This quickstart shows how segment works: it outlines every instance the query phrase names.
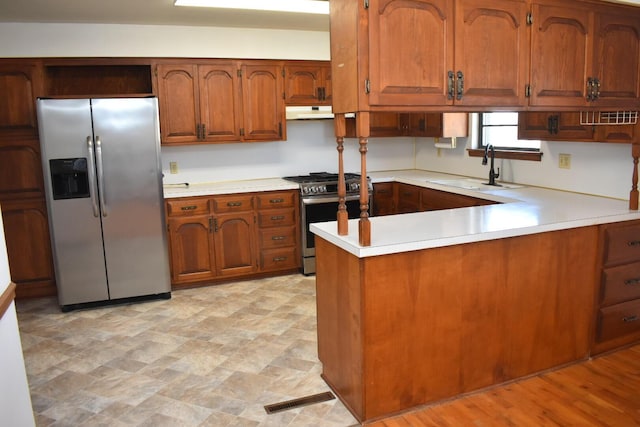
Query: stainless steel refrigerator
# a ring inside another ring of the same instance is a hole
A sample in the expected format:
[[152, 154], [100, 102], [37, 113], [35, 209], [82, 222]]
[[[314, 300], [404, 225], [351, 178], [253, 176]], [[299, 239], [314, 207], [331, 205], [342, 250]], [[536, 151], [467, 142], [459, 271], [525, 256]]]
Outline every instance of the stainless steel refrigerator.
[[37, 106], [43, 168], [59, 303], [63, 311], [81, 307], [152, 298], [170, 298], [170, 279], [164, 215], [157, 98], [74, 99], [38, 99]]

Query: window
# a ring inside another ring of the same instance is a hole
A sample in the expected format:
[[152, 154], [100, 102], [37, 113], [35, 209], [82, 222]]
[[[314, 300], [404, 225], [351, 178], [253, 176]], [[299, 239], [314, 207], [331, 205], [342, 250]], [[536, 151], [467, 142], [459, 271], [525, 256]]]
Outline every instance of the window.
[[518, 112], [496, 112], [494, 113], [483, 113], [479, 114], [479, 128], [477, 148], [482, 149], [488, 145], [492, 145], [497, 150], [511, 150], [534, 151], [539, 151], [540, 147], [540, 141], [534, 140], [518, 140]]

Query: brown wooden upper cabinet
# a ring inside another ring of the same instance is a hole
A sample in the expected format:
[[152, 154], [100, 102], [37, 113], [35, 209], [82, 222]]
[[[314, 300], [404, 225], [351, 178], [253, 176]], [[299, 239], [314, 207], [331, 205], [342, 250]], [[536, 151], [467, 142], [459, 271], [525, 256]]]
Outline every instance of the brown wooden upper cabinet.
[[637, 108], [640, 97], [640, 8], [632, 8], [613, 5], [587, 5], [577, 1], [538, 0], [532, 3], [533, 24], [531, 62], [532, 61], [530, 106], [619, 107]]
[[285, 105], [292, 105], [306, 106], [319, 105], [331, 105], [332, 98], [331, 75], [331, 64], [327, 61], [309, 61], [291, 62], [287, 61], [284, 66], [285, 86]]
[[563, 109], [591, 107], [637, 107], [640, 97], [640, 7], [587, 0], [377, 0], [331, 0], [331, 48], [334, 94], [334, 112], [402, 110], [409, 111], [440, 109], [444, 111], [495, 109], [539, 110], [550, 106]]
[[162, 144], [169, 145], [239, 141], [271, 141], [284, 139], [283, 121], [284, 117], [284, 104], [282, 98], [282, 67], [279, 62], [263, 61], [248, 62], [211, 60], [203, 63], [157, 63], [155, 71], [160, 108], [160, 121]]
[[523, 139], [557, 141], [606, 142], [619, 143], [629, 143], [640, 142], [640, 130], [637, 125], [631, 124], [607, 125], [597, 125], [581, 124], [581, 113], [577, 112], [523, 112], [519, 114], [518, 127], [518, 138]]
[[38, 130], [35, 103], [35, 98], [41, 95], [42, 77], [42, 68], [38, 63], [20, 62], [14, 62], [0, 63], [0, 139], [37, 138]]
[[[515, 106], [524, 104], [524, 86], [526, 82], [528, 59], [526, 53], [529, 37], [525, 21], [527, 6], [526, 1], [486, 0], [420, 0], [409, 2], [398, 0], [370, 0], [368, 8], [358, 11], [356, 2], [340, 0], [332, 2], [331, 23], [332, 59], [334, 79], [334, 111], [345, 112], [388, 106], [410, 106], [417, 107], [462, 105], [467, 106]], [[353, 59], [354, 52], [348, 45], [358, 43], [353, 38], [362, 33], [348, 30], [353, 21], [349, 16], [359, 12], [368, 23], [368, 51], [362, 52], [360, 60]]]

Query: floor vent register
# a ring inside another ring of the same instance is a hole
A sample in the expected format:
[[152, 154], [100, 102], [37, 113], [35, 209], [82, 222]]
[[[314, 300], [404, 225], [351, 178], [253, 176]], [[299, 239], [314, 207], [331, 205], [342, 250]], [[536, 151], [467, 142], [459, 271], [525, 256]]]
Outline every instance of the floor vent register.
[[300, 407], [323, 402], [335, 399], [335, 396], [330, 392], [326, 392], [317, 394], [303, 397], [291, 400], [264, 406], [264, 408], [267, 414], [271, 414]]

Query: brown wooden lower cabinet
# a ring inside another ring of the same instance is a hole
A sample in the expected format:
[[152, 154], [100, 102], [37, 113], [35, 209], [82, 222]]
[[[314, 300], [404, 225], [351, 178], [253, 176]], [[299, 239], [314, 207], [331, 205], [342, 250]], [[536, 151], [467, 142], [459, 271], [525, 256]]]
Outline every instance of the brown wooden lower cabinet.
[[387, 182], [385, 183], [376, 183], [373, 187], [373, 215], [378, 216], [426, 211], [449, 209], [493, 204], [498, 203], [493, 201], [449, 192], [402, 183], [394, 182]]
[[596, 287], [595, 265], [597, 260], [598, 226], [581, 228], [364, 258], [359, 258], [320, 238], [316, 238], [318, 355], [323, 367], [322, 376], [356, 417], [363, 422], [575, 361], [587, 358], [590, 350]]
[[222, 281], [231, 278], [251, 277], [262, 274], [273, 274], [297, 271], [300, 267], [298, 191], [274, 191], [258, 193], [246, 193], [218, 196], [189, 197], [170, 199], [166, 201], [172, 280], [173, 286], [188, 286]]
[[43, 199], [8, 200], [0, 202], [2, 211], [7, 249], [12, 280], [17, 284], [16, 293], [17, 298], [48, 296], [56, 294], [55, 279], [50, 241], [46, 204]]
[[594, 353], [600, 353], [640, 340], [640, 221], [629, 221], [600, 226], [600, 255], [599, 266], [600, 288], [596, 318], [596, 328], [594, 340]]

